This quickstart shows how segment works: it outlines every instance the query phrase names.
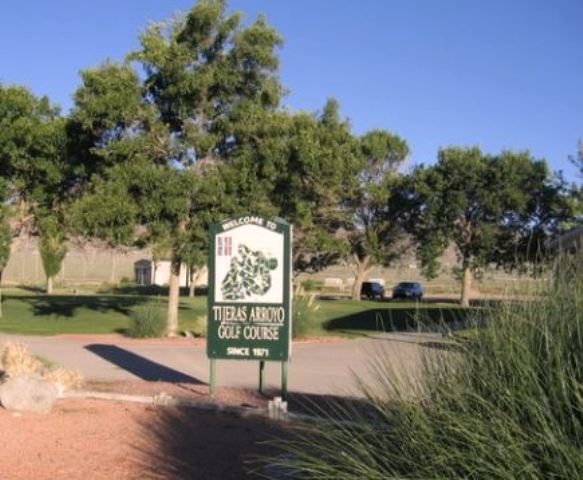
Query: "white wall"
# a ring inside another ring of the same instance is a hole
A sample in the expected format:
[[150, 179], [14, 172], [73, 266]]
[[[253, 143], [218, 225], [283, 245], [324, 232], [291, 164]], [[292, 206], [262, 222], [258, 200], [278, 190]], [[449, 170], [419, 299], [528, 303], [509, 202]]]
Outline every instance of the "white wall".
[[[153, 269], [154, 273], [153, 278], [153, 284], [161, 286], [168, 285], [170, 276], [170, 261], [158, 261]], [[187, 266], [183, 264], [181, 267], [180, 278], [180, 286], [184, 287], [188, 286], [188, 270]], [[204, 285], [208, 284], [208, 273], [204, 267], [204, 271], [195, 281], [197, 285]]]

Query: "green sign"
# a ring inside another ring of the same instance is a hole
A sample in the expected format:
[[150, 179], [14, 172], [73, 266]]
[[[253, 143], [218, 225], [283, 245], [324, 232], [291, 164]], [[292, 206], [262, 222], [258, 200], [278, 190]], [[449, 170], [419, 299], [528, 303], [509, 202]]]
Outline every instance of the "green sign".
[[210, 227], [207, 356], [212, 359], [257, 360], [287, 361], [290, 355], [291, 335], [291, 226], [281, 219], [269, 220], [259, 216], [248, 215], [228, 220]]

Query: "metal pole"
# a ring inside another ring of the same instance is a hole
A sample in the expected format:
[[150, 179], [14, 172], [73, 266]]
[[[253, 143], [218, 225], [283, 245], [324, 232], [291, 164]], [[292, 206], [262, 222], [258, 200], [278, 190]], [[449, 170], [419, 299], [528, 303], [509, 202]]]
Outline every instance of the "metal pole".
[[281, 396], [284, 401], [287, 401], [288, 387], [287, 382], [288, 378], [288, 362], [283, 360], [282, 365], [282, 381]]
[[265, 361], [260, 361], [259, 364], [259, 390], [258, 388], [259, 393], [263, 393], [264, 384], [265, 366]]
[[214, 359], [210, 359], [210, 395], [213, 399], [216, 393], [216, 360]]

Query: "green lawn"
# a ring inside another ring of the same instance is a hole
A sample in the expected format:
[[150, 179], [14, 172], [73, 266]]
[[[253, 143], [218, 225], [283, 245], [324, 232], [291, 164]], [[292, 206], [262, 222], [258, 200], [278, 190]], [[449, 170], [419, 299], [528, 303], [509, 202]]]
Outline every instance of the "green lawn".
[[455, 320], [464, 319], [467, 315], [467, 311], [452, 303], [379, 302], [369, 301], [356, 302], [351, 300], [321, 300], [319, 309], [316, 313], [313, 329], [315, 333], [350, 335], [361, 335], [379, 331], [395, 331], [431, 327], [444, 323], [450, 323]]
[[[51, 296], [14, 293], [16, 294], [5, 294], [2, 302], [3, 316], [0, 320], [0, 332], [36, 335], [51, 335], [63, 333], [122, 333], [128, 326], [130, 312], [139, 305], [149, 305], [163, 309], [167, 305], [164, 297], [140, 295], [55, 295]], [[179, 311], [180, 329], [197, 329], [200, 318], [206, 312], [206, 298], [200, 297], [194, 299], [182, 298]]]
[[[123, 333], [128, 325], [129, 315], [137, 306], [148, 305], [165, 310], [166, 296], [129, 294], [59, 295], [48, 296], [19, 290], [12, 290], [5, 293], [2, 302], [3, 316], [0, 320], [0, 332], [36, 335], [50, 335], [62, 333], [96, 334], [113, 333]], [[321, 300], [311, 322], [310, 335], [361, 335], [379, 331], [402, 330], [408, 328], [416, 328], [422, 324], [434, 324], [444, 321], [448, 322], [462, 317], [466, 312], [454, 304], [411, 303], [405, 302], [383, 302], [340, 300]], [[180, 329], [201, 332], [206, 321], [206, 296], [192, 298], [182, 297], [179, 311]]]

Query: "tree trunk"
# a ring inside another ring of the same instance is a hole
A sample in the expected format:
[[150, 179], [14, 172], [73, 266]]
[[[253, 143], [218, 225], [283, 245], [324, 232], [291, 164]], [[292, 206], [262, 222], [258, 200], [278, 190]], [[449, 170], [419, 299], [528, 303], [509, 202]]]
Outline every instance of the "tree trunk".
[[192, 298], [193, 297], [195, 296], [195, 285], [196, 287], [195, 277], [196, 269], [191, 267], [189, 267], [189, 291], [188, 296]]
[[352, 289], [352, 300], [360, 301], [361, 297], [361, 292], [362, 284], [365, 279], [366, 275], [369, 271], [370, 257], [366, 256], [361, 260], [355, 255], [353, 258], [353, 270], [355, 274], [354, 281]]
[[46, 293], [47, 295], [51, 295], [53, 292], [53, 277], [47, 277], [46, 286]]
[[116, 280], [116, 251], [114, 248], [111, 253], [111, 262], [110, 279], [110, 283], [114, 284]]
[[1, 270], [0, 273], [0, 318], [2, 318], [2, 297], [1, 284], [2, 280], [3, 270]]
[[461, 295], [460, 303], [462, 307], [469, 307], [470, 294], [471, 290], [472, 278], [472, 274], [470, 266], [465, 262], [463, 264], [463, 275]]
[[180, 289], [180, 279], [181, 261], [174, 256], [171, 261], [170, 269], [169, 288], [168, 308], [167, 313], [167, 322], [166, 335], [170, 337], [177, 335], [178, 327], [178, 312]]

